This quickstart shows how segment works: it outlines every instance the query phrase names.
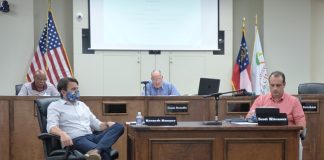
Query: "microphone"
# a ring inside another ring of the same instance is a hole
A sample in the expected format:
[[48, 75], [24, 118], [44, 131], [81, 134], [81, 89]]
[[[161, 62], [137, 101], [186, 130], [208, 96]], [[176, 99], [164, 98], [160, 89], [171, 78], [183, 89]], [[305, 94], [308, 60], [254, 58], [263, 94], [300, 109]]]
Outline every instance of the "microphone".
[[231, 94], [236, 93], [242, 93], [247, 90], [243, 89], [240, 89], [240, 90], [226, 92], [218, 93], [213, 93], [205, 96], [202, 98], [213, 97], [218, 97], [224, 94], [233, 93]]
[[150, 81], [141, 81], [141, 84], [145, 84], [150, 83]]
[[242, 89], [238, 90], [238, 93], [233, 95], [234, 96], [255, 96], [255, 93], [251, 92], [249, 92], [245, 89]]

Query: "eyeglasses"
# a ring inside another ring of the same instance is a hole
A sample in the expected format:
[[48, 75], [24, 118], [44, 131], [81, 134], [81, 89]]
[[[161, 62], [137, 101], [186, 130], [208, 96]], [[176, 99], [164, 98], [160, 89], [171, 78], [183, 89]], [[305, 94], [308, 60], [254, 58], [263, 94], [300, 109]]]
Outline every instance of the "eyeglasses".
[[150, 80], [157, 82], [157, 81], [161, 81], [163, 79], [161, 78], [153, 78]]

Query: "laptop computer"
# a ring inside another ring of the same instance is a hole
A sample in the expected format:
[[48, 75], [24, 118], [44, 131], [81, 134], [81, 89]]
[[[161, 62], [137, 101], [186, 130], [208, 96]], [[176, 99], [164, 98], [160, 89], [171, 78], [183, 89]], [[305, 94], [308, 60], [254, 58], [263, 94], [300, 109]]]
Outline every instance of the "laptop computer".
[[198, 93], [198, 95], [208, 95], [214, 93], [218, 93], [219, 91], [220, 79], [203, 78], [200, 78]]
[[288, 121], [287, 114], [285, 113], [280, 113], [279, 108], [272, 108], [266, 107], [262, 107], [260, 108], [256, 108], [256, 111], [255, 109], [258, 125], [288, 125]]
[[272, 116], [277, 115], [280, 113], [279, 108], [267, 107], [258, 107], [260, 108], [255, 108], [256, 117]]

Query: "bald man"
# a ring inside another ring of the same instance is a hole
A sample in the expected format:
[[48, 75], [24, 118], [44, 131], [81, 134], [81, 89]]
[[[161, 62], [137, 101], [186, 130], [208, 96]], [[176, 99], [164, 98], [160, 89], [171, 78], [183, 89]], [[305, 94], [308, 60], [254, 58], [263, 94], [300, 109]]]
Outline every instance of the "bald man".
[[[167, 96], [171, 95], [175, 96], [179, 96], [180, 94], [174, 85], [169, 82], [163, 81], [163, 76], [160, 70], [153, 70], [151, 73], [151, 79], [150, 83], [147, 84], [146, 93], [147, 96]], [[141, 95], [145, 95], [145, 91], [144, 90], [141, 94]]]
[[60, 95], [55, 86], [48, 82], [46, 82], [47, 80], [46, 73], [42, 70], [37, 70], [34, 75], [34, 80], [33, 82], [25, 83], [18, 94], [18, 96], [60, 96]]

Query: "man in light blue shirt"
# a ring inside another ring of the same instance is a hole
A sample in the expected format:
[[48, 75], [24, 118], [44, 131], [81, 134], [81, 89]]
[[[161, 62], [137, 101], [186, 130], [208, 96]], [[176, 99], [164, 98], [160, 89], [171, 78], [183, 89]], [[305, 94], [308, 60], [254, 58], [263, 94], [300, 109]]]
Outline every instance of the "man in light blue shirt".
[[[179, 96], [180, 94], [174, 85], [169, 82], [163, 81], [163, 77], [160, 70], [153, 70], [151, 73], [151, 81], [147, 84], [146, 85], [146, 95], [149, 96], [166, 96], [170, 95], [175, 96]], [[145, 86], [144, 89], [141, 95], [145, 95]]]

